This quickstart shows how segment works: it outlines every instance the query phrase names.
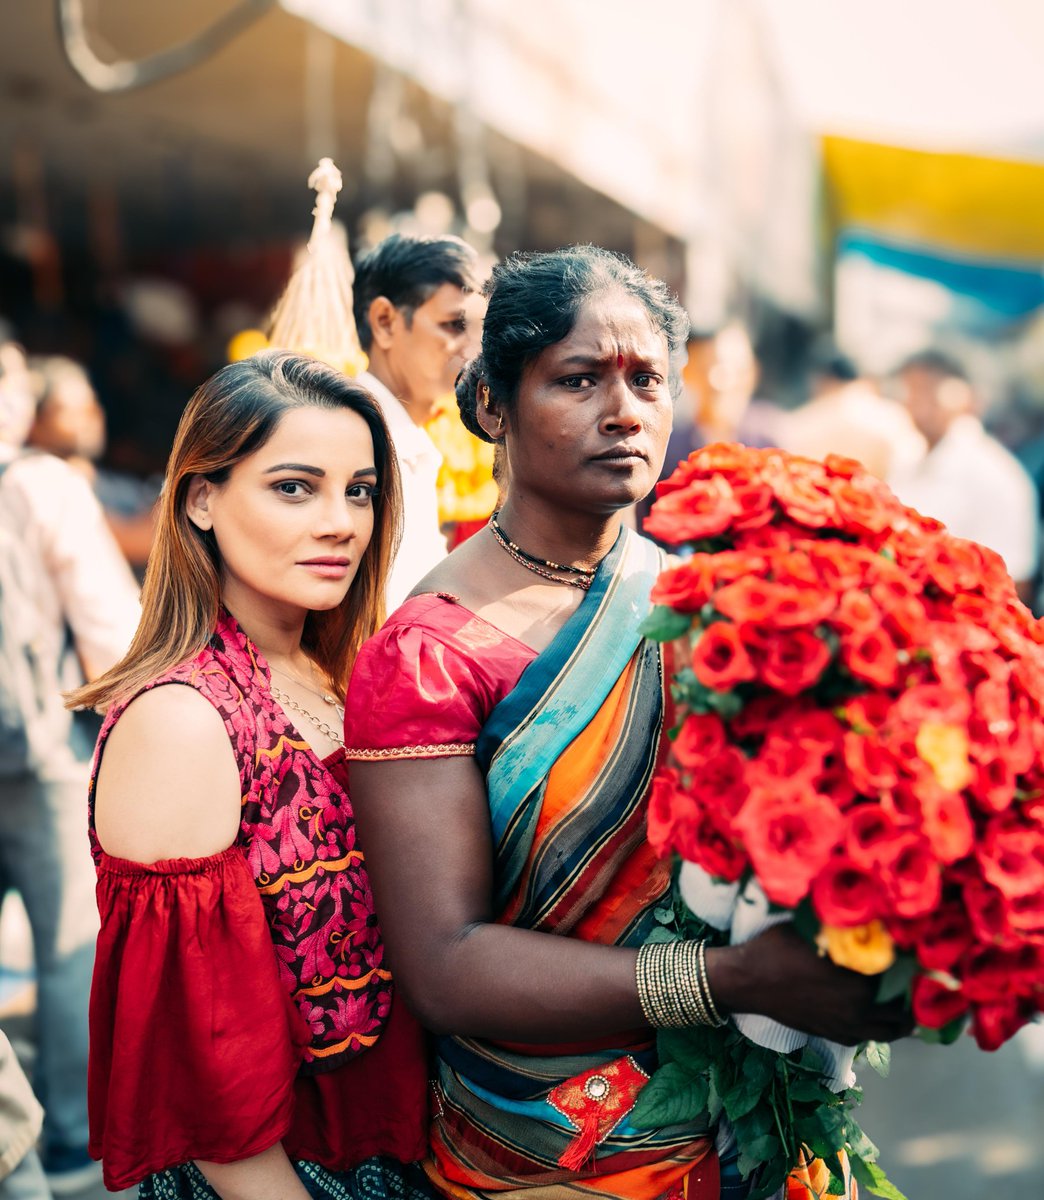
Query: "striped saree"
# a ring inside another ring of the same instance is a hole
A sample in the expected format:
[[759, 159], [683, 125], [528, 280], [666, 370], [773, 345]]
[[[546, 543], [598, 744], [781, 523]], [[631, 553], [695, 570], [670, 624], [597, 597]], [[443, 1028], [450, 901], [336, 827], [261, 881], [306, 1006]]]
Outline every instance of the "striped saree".
[[[669, 892], [669, 866], [655, 858], [645, 839], [646, 795], [661, 747], [665, 692], [660, 648], [638, 632], [661, 557], [651, 543], [625, 529], [603, 563], [581, 605], [549, 647], [527, 666], [514, 689], [494, 708], [478, 738], [476, 757], [486, 777], [495, 850], [495, 907], [501, 923], [604, 944], [639, 947], [653, 928], [653, 909]], [[706, 1124], [638, 1131], [627, 1116], [643, 1080], [655, 1067], [654, 1047], [647, 1030], [582, 1044], [535, 1047], [455, 1037], [440, 1038], [436, 1047], [436, 1111], [428, 1173], [440, 1191], [451, 1197], [548, 1200], [582, 1197], [718, 1200], [718, 1166]], [[610, 1095], [594, 1125], [587, 1121], [588, 1145], [576, 1153], [584, 1134], [583, 1106], [592, 1086]]]

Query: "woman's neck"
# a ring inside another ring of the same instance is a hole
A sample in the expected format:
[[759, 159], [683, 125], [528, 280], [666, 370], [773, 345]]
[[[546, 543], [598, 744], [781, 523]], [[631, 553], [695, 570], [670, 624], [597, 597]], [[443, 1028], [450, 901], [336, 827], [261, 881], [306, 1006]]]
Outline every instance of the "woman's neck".
[[305, 614], [271, 613], [226, 592], [222, 597], [222, 602], [251, 641], [270, 665], [305, 664], [308, 658], [301, 646]]
[[499, 524], [514, 543], [530, 555], [574, 567], [595, 568], [612, 548], [619, 534], [622, 521], [622, 513], [616, 512], [608, 515], [555, 511], [526, 499], [517, 499], [509, 497], [499, 511]]

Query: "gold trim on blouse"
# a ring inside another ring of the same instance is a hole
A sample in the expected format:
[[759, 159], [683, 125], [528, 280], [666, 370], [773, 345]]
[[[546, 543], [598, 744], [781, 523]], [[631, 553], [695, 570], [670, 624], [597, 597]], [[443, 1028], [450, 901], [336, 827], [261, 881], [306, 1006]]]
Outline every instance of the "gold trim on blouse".
[[384, 748], [359, 748], [345, 747], [345, 756], [351, 760], [400, 759], [469, 756], [475, 754], [475, 744], [459, 743], [450, 743], [441, 745], [425, 745]]

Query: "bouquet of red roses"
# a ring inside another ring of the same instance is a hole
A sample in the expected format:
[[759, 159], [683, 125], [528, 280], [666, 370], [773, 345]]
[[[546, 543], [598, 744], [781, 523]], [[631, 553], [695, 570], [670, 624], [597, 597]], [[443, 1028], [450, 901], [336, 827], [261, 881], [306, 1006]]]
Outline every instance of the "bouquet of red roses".
[[1044, 1007], [1044, 629], [1019, 601], [1000, 557], [903, 506], [885, 486], [853, 461], [831, 457], [822, 464], [774, 451], [717, 444], [697, 451], [662, 484], [645, 529], [663, 541], [692, 550], [691, 556], [662, 572], [653, 590], [649, 635], [680, 644], [683, 658], [671, 684], [678, 711], [669, 763], [656, 776], [649, 814], [649, 840], [719, 880], [757, 883], [774, 910], [786, 909], [836, 963], [869, 974], [885, 973], [885, 994], [908, 990], [918, 1025], [951, 1035], [968, 1021], [981, 1047], [995, 1049]]

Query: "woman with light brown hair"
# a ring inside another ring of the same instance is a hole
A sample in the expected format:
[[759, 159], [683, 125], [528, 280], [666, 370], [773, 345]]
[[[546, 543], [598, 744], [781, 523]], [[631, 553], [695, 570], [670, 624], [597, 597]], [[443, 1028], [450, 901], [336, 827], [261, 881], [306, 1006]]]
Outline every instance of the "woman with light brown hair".
[[409, 1199], [426, 1193], [414, 1161], [424, 1149], [425, 1067], [420, 1031], [393, 994], [348, 796], [341, 728], [344, 687], [357, 647], [382, 621], [385, 578], [396, 544], [401, 505], [395, 455], [376, 403], [362, 387], [313, 359], [272, 351], [224, 368], [198, 390], [183, 413], [168, 467], [157, 536], [144, 584], [142, 623], [126, 659], [71, 700], [108, 709], [96, 755], [89, 808], [102, 923], [91, 1002], [91, 1154], [103, 1159], [107, 1186], [118, 1190], [140, 1182], [145, 1197], [384, 1197]]

